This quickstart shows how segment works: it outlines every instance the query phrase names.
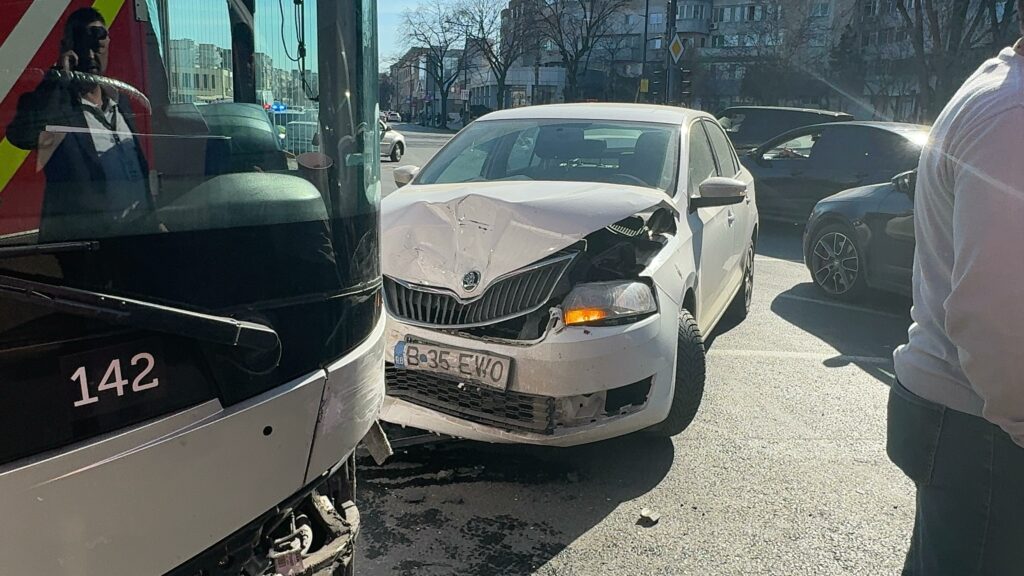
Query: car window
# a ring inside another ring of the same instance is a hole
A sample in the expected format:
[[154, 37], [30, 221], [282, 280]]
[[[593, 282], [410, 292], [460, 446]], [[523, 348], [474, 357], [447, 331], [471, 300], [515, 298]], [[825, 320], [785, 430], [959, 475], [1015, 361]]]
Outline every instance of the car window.
[[717, 170], [711, 145], [705, 132], [701, 127], [702, 123], [698, 122], [692, 125], [689, 134], [689, 146], [687, 174], [688, 178], [688, 191], [691, 196], [699, 195], [699, 187], [702, 182], [716, 175]]
[[[870, 152], [870, 134], [866, 134], [864, 128], [856, 126], [832, 126], [823, 130], [815, 143], [811, 153], [816, 167], [831, 168], [840, 168], [845, 172], [859, 172], [868, 168], [868, 160]], [[860, 161], [856, 160], [854, 156], [860, 156]]]
[[771, 146], [768, 151], [764, 154], [764, 158], [768, 160], [787, 159], [810, 159], [812, 152], [816, 152], [815, 148], [823, 131], [817, 130], [818, 131], [807, 132], [795, 135]]
[[673, 125], [626, 121], [514, 119], [485, 121], [472, 124], [461, 132], [425, 166], [415, 182], [419, 184], [452, 183], [472, 181], [525, 180], [611, 183], [652, 188], [667, 191], [674, 189], [678, 165], [679, 140], [677, 127]]
[[714, 152], [718, 163], [718, 173], [720, 176], [731, 177], [735, 176], [739, 171], [739, 165], [731, 143], [725, 134], [719, 126], [713, 122], [705, 121], [704, 125], [706, 129]]

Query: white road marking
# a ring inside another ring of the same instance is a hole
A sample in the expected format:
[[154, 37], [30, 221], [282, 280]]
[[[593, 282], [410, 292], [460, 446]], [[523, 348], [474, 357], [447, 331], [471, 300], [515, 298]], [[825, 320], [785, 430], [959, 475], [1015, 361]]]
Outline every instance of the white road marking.
[[900, 314], [834, 301], [808, 297], [791, 294], [780, 294], [777, 298], [788, 299], [803, 302], [813, 303], [852, 311], [866, 313], [898, 319], [906, 319], [906, 315]]
[[823, 362], [828, 361], [855, 364], [867, 364], [881, 366], [891, 366], [893, 362], [892, 357], [861, 356], [808, 352], [756, 350], [722, 349], [712, 346], [708, 353], [709, 356], [727, 356], [745, 358], [760, 358], [806, 360]]

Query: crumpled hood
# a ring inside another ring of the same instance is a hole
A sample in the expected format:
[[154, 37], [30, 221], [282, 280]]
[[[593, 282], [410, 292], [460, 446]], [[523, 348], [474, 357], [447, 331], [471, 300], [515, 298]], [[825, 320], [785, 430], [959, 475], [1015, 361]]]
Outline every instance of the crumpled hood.
[[[464, 298], [482, 294], [491, 283], [503, 275], [535, 262], [580, 240], [589, 233], [662, 203], [668, 203], [668, 196], [660, 191], [633, 186], [595, 183], [512, 181], [412, 186], [403, 187], [382, 201], [382, 268], [385, 275], [412, 283], [447, 288]], [[470, 293], [462, 288], [462, 278], [472, 270], [481, 273], [479, 286]]]

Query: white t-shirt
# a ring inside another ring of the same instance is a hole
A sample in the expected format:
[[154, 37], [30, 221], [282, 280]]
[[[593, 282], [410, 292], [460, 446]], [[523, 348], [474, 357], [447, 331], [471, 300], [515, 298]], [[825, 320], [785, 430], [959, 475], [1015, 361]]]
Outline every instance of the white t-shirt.
[[913, 278], [914, 306], [908, 344], [895, 351], [896, 372], [902, 384], [917, 395], [959, 411], [984, 417], [1006, 431], [1018, 445], [1024, 446], [1024, 55], [1009, 47], [982, 65], [953, 97], [935, 123], [921, 157], [915, 199], [916, 248]]

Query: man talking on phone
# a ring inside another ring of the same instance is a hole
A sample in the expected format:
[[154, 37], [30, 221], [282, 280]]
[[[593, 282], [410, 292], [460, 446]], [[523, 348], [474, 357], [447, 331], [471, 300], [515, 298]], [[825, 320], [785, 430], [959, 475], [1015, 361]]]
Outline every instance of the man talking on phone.
[[103, 16], [93, 8], [83, 8], [73, 12], [66, 20], [59, 58], [35, 90], [20, 97], [16, 114], [6, 131], [7, 139], [18, 148], [37, 151], [37, 167], [45, 172], [47, 180], [40, 223], [39, 242], [68, 241], [144, 232], [145, 216], [154, 210], [148, 184], [148, 165], [135, 137], [135, 117], [128, 98], [116, 88], [118, 83], [105, 77], [110, 54], [111, 39]]

